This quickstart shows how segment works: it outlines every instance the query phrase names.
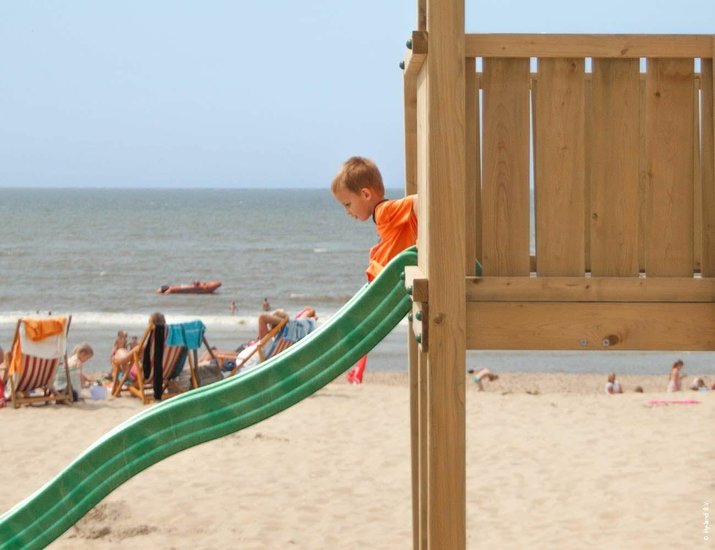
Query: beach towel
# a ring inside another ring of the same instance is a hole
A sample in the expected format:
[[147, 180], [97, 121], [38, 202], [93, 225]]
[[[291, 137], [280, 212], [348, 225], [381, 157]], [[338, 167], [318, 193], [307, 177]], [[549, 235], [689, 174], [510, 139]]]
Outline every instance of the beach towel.
[[168, 325], [168, 333], [166, 343], [169, 346], [183, 346], [190, 350], [197, 349], [201, 346], [204, 333], [206, 328], [203, 322], [199, 320], [189, 322], [172, 324]]
[[12, 351], [12, 358], [8, 374], [20, 374], [23, 370], [22, 355], [25, 354], [44, 359], [52, 359], [63, 356], [66, 350], [66, 333], [65, 328], [66, 318], [51, 318], [49, 319], [22, 319], [19, 326], [19, 338], [15, 340]]
[[266, 357], [270, 357], [282, 351], [294, 343], [302, 339], [315, 329], [317, 324], [314, 318], [303, 318], [301, 319], [289, 320], [278, 335], [274, 338], [266, 352]]

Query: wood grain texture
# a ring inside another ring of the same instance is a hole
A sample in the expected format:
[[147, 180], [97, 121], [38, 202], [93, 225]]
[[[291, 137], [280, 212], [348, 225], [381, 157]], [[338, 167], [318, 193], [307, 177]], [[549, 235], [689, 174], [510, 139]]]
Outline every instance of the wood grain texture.
[[592, 85], [592, 121], [591, 184], [590, 245], [591, 257], [590, 266], [593, 276], [638, 276], [639, 142], [639, 70], [637, 60], [594, 59]]
[[539, 57], [588, 57], [611, 58], [668, 57], [675, 58], [712, 58], [712, 35], [630, 35], [584, 34], [467, 34], [465, 40], [466, 55], [470, 57], [497, 57], [510, 58]]
[[[428, 57], [425, 65], [426, 109], [428, 131], [425, 139], [427, 160], [424, 180], [418, 179], [421, 220], [430, 231], [419, 231], [419, 266], [429, 279], [429, 351], [427, 355], [428, 394], [427, 399], [427, 525], [428, 548], [464, 549], [466, 544], [466, 495], [464, 379], [466, 348], [464, 285], [465, 261], [465, 93], [464, 6], [462, 0], [427, 0]], [[418, 104], [418, 117], [423, 112]]]
[[488, 275], [527, 275], [529, 271], [530, 210], [529, 167], [530, 133], [529, 96], [529, 59], [485, 59], [483, 75], [483, 178], [482, 182], [483, 274]]
[[656, 276], [687, 276], [693, 274], [694, 254], [693, 234], [694, 230], [693, 199], [694, 178], [693, 159], [693, 126], [694, 110], [692, 89], [693, 75], [693, 59], [653, 59], [648, 62], [646, 85], [647, 206], [645, 239], [646, 255], [646, 274]]
[[472, 302], [467, 307], [468, 345], [470, 349], [610, 350], [715, 350], [715, 303], [594, 303]]
[[642, 277], [467, 277], [466, 282], [466, 301], [496, 301], [584, 302], [715, 302], [715, 278], [684, 278], [666, 277], [662, 278]]
[[[715, 277], [715, 95], [713, 91], [715, 87], [715, 71], [713, 71], [713, 59], [702, 60], [702, 93], [701, 102], [702, 108], [701, 119], [702, 123], [701, 160], [702, 220], [701, 272], [704, 277]], [[713, 38], [713, 47], [715, 50], [715, 38]]]
[[534, 98], [534, 141], [536, 241], [537, 273], [541, 276], [572, 276], [583, 275], [585, 271], [584, 234], [585, 153], [584, 149], [585, 129], [585, 87], [583, 59], [539, 59], [538, 93]]
[[479, 92], [476, 71], [476, 59], [466, 57], [465, 64], [465, 211], [465, 275], [475, 275], [475, 261], [479, 256], [477, 250], [477, 243], [481, 236], [477, 226], [481, 190], [479, 183], [479, 165], [480, 165], [478, 104]]

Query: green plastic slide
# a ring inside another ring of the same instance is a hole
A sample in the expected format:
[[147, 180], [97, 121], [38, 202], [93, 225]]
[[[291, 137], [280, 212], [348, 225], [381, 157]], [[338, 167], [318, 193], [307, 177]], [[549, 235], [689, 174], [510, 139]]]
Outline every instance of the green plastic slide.
[[163, 459], [190, 447], [230, 434], [266, 419], [310, 396], [349, 369], [357, 360], [377, 345], [408, 313], [411, 302], [401, 277], [406, 265], [416, 265], [417, 250], [413, 248], [398, 255], [374, 281], [362, 289], [323, 326], [278, 356], [243, 374], [183, 394], [149, 408], [118, 426], [92, 445], [51, 481], [35, 493], [0, 517], [0, 549], [44, 547], [65, 532], [113, 490], [140, 472]]

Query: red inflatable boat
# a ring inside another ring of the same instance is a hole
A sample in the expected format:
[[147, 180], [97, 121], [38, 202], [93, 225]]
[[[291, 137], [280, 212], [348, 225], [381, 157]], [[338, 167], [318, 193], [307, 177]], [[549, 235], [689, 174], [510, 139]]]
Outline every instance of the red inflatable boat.
[[181, 294], [185, 293], [198, 294], [206, 294], [213, 293], [216, 289], [220, 287], [222, 283], [219, 281], [210, 281], [206, 282], [196, 281], [192, 283], [184, 285], [163, 285], [162, 287], [158, 288], [156, 292], [162, 294]]

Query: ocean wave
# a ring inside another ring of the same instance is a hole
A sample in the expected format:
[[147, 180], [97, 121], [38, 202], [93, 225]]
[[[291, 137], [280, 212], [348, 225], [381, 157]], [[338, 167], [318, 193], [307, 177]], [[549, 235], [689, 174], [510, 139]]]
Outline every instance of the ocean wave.
[[[105, 327], [109, 326], [122, 327], [142, 327], [147, 325], [150, 313], [120, 313], [88, 311], [72, 313], [72, 326], [93, 327]], [[166, 313], [166, 319], [168, 323], [179, 323], [192, 321], [198, 319], [204, 322], [207, 326], [232, 327], [242, 326], [247, 327], [257, 327], [257, 316], [207, 315], [186, 314], [178, 313]], [[16, 312], [0, 312], [0, 325], [14, 325], [21, 317], [38, 317], [47, 316], [47, 311], [40, 314], [34, 312]], [[52, 312], [56, 315], [67, 315], [63, 312]]]
[[307, 303], [324, 303], [343, 304], [353, 297], [349, 294], [341, 295], [321, 294], [303, 293], [289, 293], [289, 299], [296, 301], [303, 301]]

